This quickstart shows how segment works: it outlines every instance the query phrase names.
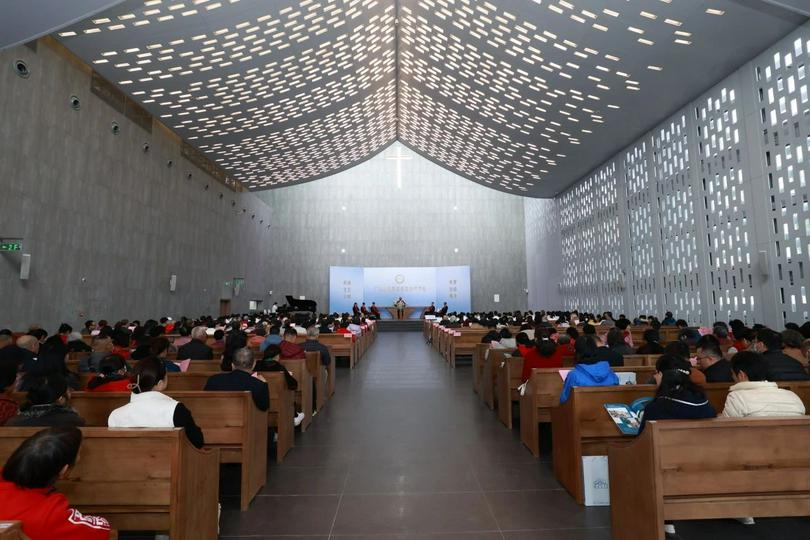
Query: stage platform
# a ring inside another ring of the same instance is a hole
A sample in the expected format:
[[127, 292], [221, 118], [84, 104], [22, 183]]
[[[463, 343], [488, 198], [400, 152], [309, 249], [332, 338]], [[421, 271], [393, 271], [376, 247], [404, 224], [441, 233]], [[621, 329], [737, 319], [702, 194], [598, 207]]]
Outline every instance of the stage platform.
[[382, 319], [377, 322], [379, 332], [421, 332], [423, 327], [423, 319], [417, 319], [395, 320], [393, 319]]

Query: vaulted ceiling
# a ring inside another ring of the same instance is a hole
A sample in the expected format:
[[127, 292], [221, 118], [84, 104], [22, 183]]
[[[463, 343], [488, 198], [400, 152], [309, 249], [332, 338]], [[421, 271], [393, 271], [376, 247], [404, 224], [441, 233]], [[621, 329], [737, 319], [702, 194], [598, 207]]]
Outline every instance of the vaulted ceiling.
[[396, 139], [420, 154], [472, 180], [510, 193], [548, 197], [561, 191], [805, 20], [801, 15], [757, 0], [127, 0], [56, 33], [64, 44], [251, 190], [274, 188], [328, 176], [372, 156]]

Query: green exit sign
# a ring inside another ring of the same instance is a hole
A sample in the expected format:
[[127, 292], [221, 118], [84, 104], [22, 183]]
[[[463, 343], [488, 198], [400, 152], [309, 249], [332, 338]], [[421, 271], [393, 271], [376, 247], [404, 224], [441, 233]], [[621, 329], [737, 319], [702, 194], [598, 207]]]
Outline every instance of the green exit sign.
[[22, 247], [20, 243], [14, 242], [0, 242], [0, 252], [16, 252], [21, 251]]

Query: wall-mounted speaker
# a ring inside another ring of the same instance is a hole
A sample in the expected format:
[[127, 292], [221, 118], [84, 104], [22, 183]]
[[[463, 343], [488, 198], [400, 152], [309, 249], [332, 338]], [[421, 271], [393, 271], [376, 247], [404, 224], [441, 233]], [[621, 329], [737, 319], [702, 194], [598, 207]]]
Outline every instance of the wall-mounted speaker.
[[170, 278], [170, 283], [169, 281], [170, 288], [170, 292], [174, 292], [176, 291], [177, 277], [176, 275], [172, 274]]
[[22, 254], [21, 264], [20, 269], [20, 279], [25, 280], [29, 279], [30, 274], [31, 258], [31, 254]]

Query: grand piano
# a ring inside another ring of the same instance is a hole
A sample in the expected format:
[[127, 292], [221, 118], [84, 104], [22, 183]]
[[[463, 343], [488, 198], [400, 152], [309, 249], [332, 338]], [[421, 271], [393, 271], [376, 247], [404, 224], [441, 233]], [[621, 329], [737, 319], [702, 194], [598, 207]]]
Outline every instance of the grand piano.
[[287, 312], [291, 314], [302, 313], [310, 313], [314, 316], [317, 315], [317, 303], [312, 300], [304, 300], [296, 299], [291, 295], [286, 295], [287, 304], [285, 307]]

